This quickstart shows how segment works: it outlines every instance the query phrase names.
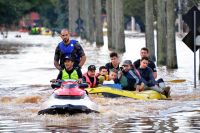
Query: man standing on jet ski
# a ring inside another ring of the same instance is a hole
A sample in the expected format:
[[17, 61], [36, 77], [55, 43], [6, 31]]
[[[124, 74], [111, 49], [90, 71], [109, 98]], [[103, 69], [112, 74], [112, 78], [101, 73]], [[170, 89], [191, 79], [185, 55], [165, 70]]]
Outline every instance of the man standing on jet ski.
[[75, 40], [70, 40], [70, 35], [68, 30], [67, 29], [63, 29], [61, 32], [60, 37], [61, 37], [63, 41], [58, 44], [55, 51], [54, 60], [54, 65], [58, 70], [62, 71], [64, 68], [64, 59], [66, 56], [70, 56], [74, 58], [74, 67], [78, 69], [82, 69], [81, 68], [84, 64], [86, 60], [86, 57], [83, 49], [79, 43]]

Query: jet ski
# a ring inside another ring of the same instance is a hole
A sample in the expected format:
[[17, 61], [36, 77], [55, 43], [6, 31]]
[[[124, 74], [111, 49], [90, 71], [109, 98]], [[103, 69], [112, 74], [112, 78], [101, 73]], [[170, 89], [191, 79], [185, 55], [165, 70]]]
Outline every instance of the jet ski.
[[75, 81], [73, 80], [70, 80], [66, 81], [61, 81], [54, 83], [52, 83], [52, 88], [54, 88], [54, 90], [52, 94], [49, 99], [45, 102], [43, 103], [43, 107], [44, 109], [39, 111], [38, 114], [38, 115], [45, 114], [52, 114], [50, 115], [59, 114], [69, 114], [71, 115], [79, 113], [85, 113], [87, 114], [93, 112], [98, 113], [98, 107], [96, 103], [92, 102], [88, 96], [87, 92], [82, 88], [87, 88], [87, 84], [79, 84]]

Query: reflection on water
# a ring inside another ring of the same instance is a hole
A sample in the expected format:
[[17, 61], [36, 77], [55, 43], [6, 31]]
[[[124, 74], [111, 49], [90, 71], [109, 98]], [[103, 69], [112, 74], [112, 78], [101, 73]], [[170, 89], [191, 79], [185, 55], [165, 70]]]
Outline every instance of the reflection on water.
[[21, 48], [21, 46], [19, 45], [15, 45], [9, 44], [7, 45], [0, 45], [0, 53], [1, 55], [8, 54], [19, 54], [19, 52]]
[[[0, 132], [85, 132], [117, 132], [115, 133], [137, 132], [199, 132], [200, 122], [200, 89], [199, 81], [197, 84], [197, 89], [193, 89], [193, 76], [191, 68], [193, 64], [191, 61], [193, 56], [187, 47], [177, 40], [177, 53], [179, 65], [179, 69], [175, 70], [169, 70], [164, 67], [159, 67], [158, 69], [159, 77], [163, 77], [165, 81], [176, 79], [186, 79], [186, 82], [180, 83], [174, 83], [166, 82], [172, 89], [172, 100], [163, 101], [159, 100], [144, 101], [127, 98], [117, 98], [113, 99], [96, 96], [91, 96], [91, 99], [99, 105], [100, 113], [98, 114], [92, 113], [87, 115], [85, 114], [80, 114], [72, 116], [66, 115], [61, 116], [57, 115], [53, 116], [49, 115], [42, 115], [38, 116], [37, 112], [42, 109], [42, 103], [51, 95], [52, 91], [49, 84], [49, 81], [57, 76], [58, 72], [53, 65], [53, 59], [55, 47], [60, 40], [59, 36], [54, 38], [47, 36], [30, 36], [22, 33], [21, 38], [15, 38], [15, 33], [11, 34], [9, 34], [9, 38], [15, 42], [19, 42], [23, 41], [23, 43], [0, 45], [0, 63], [1, 67], [0, 72]], [[93, 64], [97, 65], [97, 67], [103, 65], [109, 61], [109, 51], [106, 45], [102, 47], [98, 48], [81, 40], [82, 44], [87, 56], [87, 61], [83, 69], [84, 73], [88, 65]], [[139, 56], [139, 49], [145, 45], [145, 39], [141, 37], [139, 38], [126, 38], [126, 46], [127, 52], [123, 54], [120, 54], [122, 60], [127, 59], [136, 60]], [[183, 54], [187, 54], [188, 56], [183, 59]]]

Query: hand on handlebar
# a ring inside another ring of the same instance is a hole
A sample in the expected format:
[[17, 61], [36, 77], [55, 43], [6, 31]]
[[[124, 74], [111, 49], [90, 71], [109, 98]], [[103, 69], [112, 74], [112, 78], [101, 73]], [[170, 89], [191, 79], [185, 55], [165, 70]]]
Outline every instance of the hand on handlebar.
[[53, 79], [51, 80], [49, 81], [53, 83], [57, 82], [57, 79]]

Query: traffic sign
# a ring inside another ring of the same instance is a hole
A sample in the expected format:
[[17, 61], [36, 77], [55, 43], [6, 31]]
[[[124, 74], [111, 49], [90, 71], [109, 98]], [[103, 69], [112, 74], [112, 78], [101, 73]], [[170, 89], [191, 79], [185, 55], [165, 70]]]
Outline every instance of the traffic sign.
[[200, 12], [196, 6], [193, 6], [187, 13], [183, 15], [183, 19], [186, 24], [187, 22], [188, 27], [189, 25], [190, 31], [192, 31], [194, 30], [194, 11], [196, 11], [196, 27], [199, 27], [200, 25]]
[[[196, 6], [193, 6], [184, 16], [183, 14], [183, 19], [186, 24], [187, 22], [188, 27], [189, 25], [190, 30], [189, 33], [181, 40], [194, 52], [196, 52], [200, 47], [198, 46], [197, 45], [195, 50], [194, 51], [195, 46], [194, 48], [194, 39], [197, 39], [195, 38], [194, 37], [194, 22], [196, 23], [195, 30], [196, 34], [195, 32], [195, 36], [200, 35], [200, 31], [196, 30], [198, 29], [199, 26], [200, 28], [200, 12]], [[194, 11], [197, 14], [195, 14], [196, 16], [194, 20]]]
[[[191, 31], [181, 40], [194, 52], [194, 33]], [[196, 46], [196, 50], [195, 53], [200, 47], [200, 46]], [[196, 35], [200, 35], [200, 33], [198, 32], [196, 32]]]
[[194, 88], [196, 88], [196, 51], [198, 50], [199, 46], [196, 45], [196, 36], [200, 34], [198, 30], [197, 30], [200, 25], [200, 12], [196, 6], [193, 7], [189, 10], [187, 14], [183, 15], [183, 19], [188, 25], [190, 29], [190, 32], [184, 37], [182, 41], [193, 51], [194, 55]]
[[83, 21], [80, 17], [76, 20], [76, 24], [79, 25], [83, 25]]

